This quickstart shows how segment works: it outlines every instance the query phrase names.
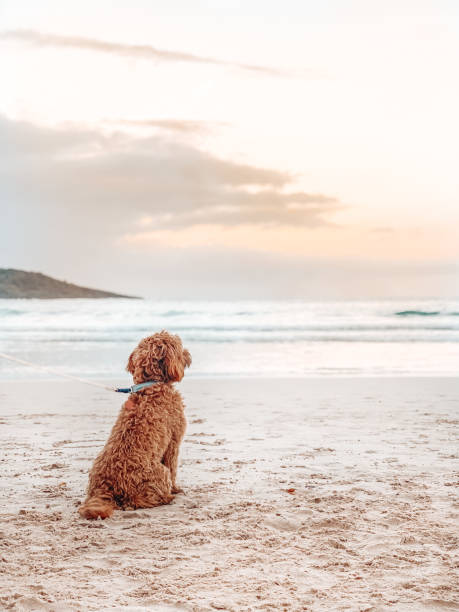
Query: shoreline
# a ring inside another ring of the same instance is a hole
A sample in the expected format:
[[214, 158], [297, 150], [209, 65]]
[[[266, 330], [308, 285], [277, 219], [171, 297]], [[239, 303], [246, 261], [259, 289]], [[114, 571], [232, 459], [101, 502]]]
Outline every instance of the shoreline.
[[454, 377], [359, 377], [186, 379], [178, 386], [185, 399], [188, 428], [181, 449], [178, 483], [186, 490], [171, 505], [153, 509], [116, 512], [110, 520], [86, 522], [76, 514], [87, 483], [87, 471], [106, 439], [125, 396], [67, 381], [2, 382], [0, 388], [2, 443], [0, 451], [6, 495], [0, 501], [0, 606], [6, 610], [146, 610], [364, 610], [439, 611], [459, 609], [457, 581], [457, 459], [459, 385]]
[[[263, 382], [280, 381], [278, 382], [325, 381], [329, 379], [344, 380], [369, 380], [367, 381], [388, 380], [395, 381], [399, 379], [420, 380], [428, 379], [445, 380], [458, 380], [458, 376], [451, 373], [440, 374], [436, 373], [388, 374], [373, 375], [363, 374], [327, 374], [319, 375], [315, 374], [307, 375], [278, 376], [240, 375], [193, 375], [186, 372], [186, 380], [178, 383], [174, 383], [178, 388], [191, 382], [204, 382], [208, 381], [225, 383], [226, 381]], [[109, 378], [99, 377], [84, 377], [89, 383], [79, 383], [60, 377], [53, 378], [49, 377], [37, 378], [17, 378], [11, 379], [0, 379], [0, 385], [14, 385], [18, 384], [23, 385], [27, 383], [34, 384], [77, 384], [92, 386], [92, 383], [97, 383], [110, 385], [129, 386], [130, 382], [122, 377]]]

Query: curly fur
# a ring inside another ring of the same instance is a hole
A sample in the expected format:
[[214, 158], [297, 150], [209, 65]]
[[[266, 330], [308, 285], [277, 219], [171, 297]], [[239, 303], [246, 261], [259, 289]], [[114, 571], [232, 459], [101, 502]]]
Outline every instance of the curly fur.
[[80, 515], [88, 519], [106, 518], [111, 516], [115, 508], [147, 508], [169, 503], [179, 491], [176, 482], [179, 447], [186, 428], [183, 400], [172, 384], [183, 378], [185, 368], [191, 365], [191, 354], [183, 347], [179, 337], [163, 331], [143, 339], [129, 357], [127, 369], [132, 375], [135, 384], [155, 380], [157, 384], [129, 396], [122, 408], [105, 447], [96, 459], [90, 472], [87, 498], [79, 509]]

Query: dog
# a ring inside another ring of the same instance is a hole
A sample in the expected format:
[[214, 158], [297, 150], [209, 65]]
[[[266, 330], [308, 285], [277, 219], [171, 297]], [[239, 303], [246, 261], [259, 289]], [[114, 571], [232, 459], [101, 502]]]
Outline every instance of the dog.
[[132, 375], [135, 384], [155, 381], [152, 385], [130, 394], [129, 398], [123, 405], [106, 445], [96, 459], [90, 472], [86, 499], [79, 509], [79, 514], [86, 519], [109, 518], [116, 508], [149, 508], [170, 503], [176, 494], [181, 492], [176, 483], [179, 448], [186, 429], [183, 399], [172, 384], [183, 379], [185, 368], [191, 366], [191, 356], [188, 350], [184, 349], [180, 338], [163, 330], [142, 340], [130, 355], [126, 368]]

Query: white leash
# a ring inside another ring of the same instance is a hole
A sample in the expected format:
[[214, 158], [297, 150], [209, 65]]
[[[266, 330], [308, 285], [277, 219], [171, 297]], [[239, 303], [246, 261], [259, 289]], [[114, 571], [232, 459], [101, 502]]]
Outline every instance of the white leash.
[[21, 359], [0, 352], [0, 356], [8, 360], [48, 372], [64, 378], [70, 379], [81, 383], [98, 387], [110, 391], [116, 391], [115, 388], [106, 386], [98, 383], [81, 378], [59, 372], [50, 367], [43, 366]]

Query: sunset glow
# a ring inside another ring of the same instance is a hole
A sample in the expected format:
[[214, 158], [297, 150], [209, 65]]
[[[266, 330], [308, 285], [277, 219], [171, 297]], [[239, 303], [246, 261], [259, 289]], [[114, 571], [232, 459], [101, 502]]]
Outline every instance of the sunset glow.
[[[176, 259], [177, 251], [216, 261], [226, 249], [237, 252], [241, 261], [252, 253], [296, 261], [334, 260], [338, 268], [343, 261], [408, 266], [445, 266], [444, 294], [456, 293], [459, 250], [456, 229], [459, 222], [457, 157], [459, 89], [457, 78], [459, 8], [456, 2], [287, 2], [283, 8], [276, 2], [226, 3], [186, 3], [178, 0], [167, 3], [137, 1], [128, 7], [120, 3], [54, 2], [2, 2], [0, 42], [4, 59], [0, 67], [3, 93], [0, 108], [5, 157], [2, 209], [9, 226], [2, 224], [1, 256], [5, 266], [39, 269], [61, 277], [73, 266], [76, 281], [97, 285], [103, 281], [116, 290], [116, 265], [144, 253], [153, 262], [160, 250], [163, 268]], [[412, 277], [410, 291], [431, 296], [427, 284]], [[130, 272], [133, 290], [145, 274], [145, 263]], [[213, 295], [204, 275], [197, 273], [196, 284], [206, 295]], [[25, 253], [21, 245], [26, 240], [30, 247]], [[89, 248], [81, 254], [82, 241]], [[178, 274], [175, 262], [170, 273]]]

